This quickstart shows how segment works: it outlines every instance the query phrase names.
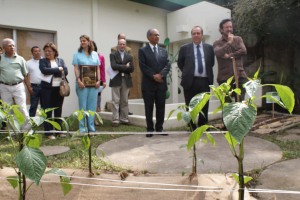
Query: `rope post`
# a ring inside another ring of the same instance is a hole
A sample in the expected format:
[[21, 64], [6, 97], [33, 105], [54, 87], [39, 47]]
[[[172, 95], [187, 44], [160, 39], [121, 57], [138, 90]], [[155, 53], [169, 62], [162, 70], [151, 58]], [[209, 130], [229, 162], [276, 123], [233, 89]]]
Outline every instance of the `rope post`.
[[[90, 140], [89, 153], [89, 173], [92, 174], [91, 159], [91, 140]], [[89, 129], [88, 123], [89, 125], [88, 120], [88, 116], [86, 115], [87, 127], [89, 140], [90, 138]]]

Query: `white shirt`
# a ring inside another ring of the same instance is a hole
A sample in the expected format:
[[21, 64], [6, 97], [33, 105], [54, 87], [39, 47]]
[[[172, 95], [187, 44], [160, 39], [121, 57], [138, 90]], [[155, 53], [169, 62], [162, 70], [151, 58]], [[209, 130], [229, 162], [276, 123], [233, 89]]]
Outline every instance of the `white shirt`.
[[[55, 77], [53, 76], [52, 82], [52, 86], [55, 87], [59, 87], [62, 79], [60, 78], [62, 77]], [[51, 68], [58, 68], [58, 66], [56, 62], [54, 61], [50, 61], [51, 63]]]
[[[149, 44], [154, 54], [154, 48], [153, 50], [154, 46], [150, 43]], [[157, 44], [155, 45], [156, 49], [157, 55], [159, 55], [158, 52], [158, 45]]]
[[35, 60], [33, 57], [32, 59], [27, 61], [26, 63], [28, 68], [28, 72], [30, 75], [30, 83], [37, 84], [41, 84], [41, 79], [38, 78], [41, 73], [41, 72], [39, 68], [39, 60]]
[[194, 76], [199, 77], [207, 77], [205, 63], [205, 58], [203, 49], [203, 45], [202, 42], [198, 45], [200, 45], [199, 49], [201, 53], [202, 58], [203, 72], [201, 75], [198, 71], [198, 66], [197, 51], [197, 46], [194, 42], [193, 45], [194, 51], [195, 63], [195, 67]]

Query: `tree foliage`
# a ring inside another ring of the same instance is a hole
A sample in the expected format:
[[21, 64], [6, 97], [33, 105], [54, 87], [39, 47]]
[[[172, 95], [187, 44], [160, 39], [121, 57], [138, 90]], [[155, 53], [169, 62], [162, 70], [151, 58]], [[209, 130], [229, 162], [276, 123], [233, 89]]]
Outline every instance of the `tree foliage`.
[[300, 44], [300, 1], [298, 0], [235, 0], [234, 3], [233, 13], [233, 17], [236, 33], [246, 39], [255, 35], [259, 39], [264, 38], [264, 42], [266, 43], [283, 42], [287, 44]]

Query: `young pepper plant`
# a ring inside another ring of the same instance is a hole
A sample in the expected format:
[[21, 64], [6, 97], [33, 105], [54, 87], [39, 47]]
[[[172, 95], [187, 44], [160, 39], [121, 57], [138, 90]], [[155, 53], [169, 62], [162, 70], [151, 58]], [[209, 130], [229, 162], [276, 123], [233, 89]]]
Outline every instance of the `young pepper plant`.
[[[218, 87], [210, 86], [212, 91], [210, 95], [205, 93], [199, 94], [199, 102], [191, 109], [191, 115], [193, 115], [203, 108], [203, 104], [206, 103], [211, 96], [215, 96], [219, 100], [221, 104], [213, 113], [214, 114], [222, 110], [222, 117], [224, 124], [228, 131], [228, 132], [224, 135], [229, 145], [232, 155], [237, 159], [239, 172], [238, 174], [232, 174], [239, 184], [239, 200], [244, 200], [244, 184], [252, 178], [243, 176], [244, 144], [244, 138], [252, 127], [255, 121], [257, 113], [257, 109], [253, 102], [262, 98], [269, 98], [273, 100], [282, 107], [286, 109], [291, 113], [295, 105], [294, 94], [290, 88], [284, 85], [272, 84], [268, 84], [262, 85], [260, 79], [256, 78], [258, 77], [259, 69], [255, 74], [253, 79], [247, 78], [250, 80], [243, 86], [249, 96], [248, 100], [241, 102], [233, 102], [229, 103], [225, 103], [225, 96], [230, 96], [234, 92], [240, 95], [241, 91], [238, 88], [231, 91], [230, 84], [233, 78], [233, 77]], [[260, 97], [255, 97], [254, 95], [258, 88], [265, 86], [274, 86], [282, 101], [279, 101], [268, 95], [264, 95]], [[198, 138], [202, 136], [202, 132], [199, 131], [192, 134], [188, 141], [187, 149], [189, 150], [196, 142], [195, 138]], [[239, 145], [239, 152], [237, 151], [236, 146]]]
[[[77, 110], [73, 113], [72, 113], [68, 119], [71, 127], [72, 125], [76, 119], [85, 127], [85, 131], [82, 138], [82, 143], [85, 149], [89, 150], [89, 172], [92, 176], [91, 161], [91, 144], [89, 130], [88, 125], [87, 127], [88, 118], [91, 114], [92, 116], [96, 115], [97, 116], [97, 120], [102, 124], [103, 124], [103, 122], [101, 118], [97, 112], [89, 111], [85, 111], [82, 109], [81, 111]], [[71, 140], [73, 140], [78, 139], [79, 131], [81, 130], [79, 130], [72, 136]], [[104, 152], [101, 153], [104, 155]], [[81, 121], [83, 118], [83, 122]]]
[[[193, 159], [192, 175], [198, 174], [197, 173], [197, 163], [196, 146], [196, 142], [199, 141], [204, 143], [204, 144], [208, 141], [206, 140], [201, 138], [204, 132], [209, 128], [214, 128], [213, 126], [205, 125], [193, 130], [192, 126], [191, 121], [194, 123], [197, 116], [199, 112], [202, 114], [204, 113], [200, 110], [197, 114], [194, 112], [192, 113], [194, 106], [198, 104], [197, 103], [202, 97], [202, 96], [206, 94], [204, 92], [200, 98], [197, 94], [195, 97], [194, 96], [190, 102], [189, 106], [183, 105], [179, 105], [177, 109], [172, 110], [169, 114], [168, 118], [168, 120], [173, 113], [173, 112], [178, 111], [179, 111], [177, 115], [177, 119], [179, 122], [182, 118], [188, 126], [188, 130], [192, 133], [190, 137], [190, 139], [193, 134], [193, 136], [194, 142], [192, 146], [193, 146], [193, 155], [191, 156]], [[206, 135], [210, 142], [215, 146], [215, 141], [213, 137], [208, 133], [206, 131]], [[189, 145], [189, 144], [185, 145], [181, 145], [180, 148], [183, 148]], [[204, 164], [204, 161], [201, 159], [197, 160], [201, 162]], [[205, 105], [204, 103], [202, 106], [201, 110]], [[184, 175], [185, 171], [181, 173]], [[200, 134], [195, 134], [195, 133], [199, 133]], [[194, 136], [198, 136], [196, 137], [194, 137]], [[188, 109], [187, 111], [185, 110]]]
[[[11, 163], [6, 159], [4, 157], [0, 157], [0, 159], [12, 166], [17, 175], [15, 176], [8, 176], [7, 180], [15, 190], [16, 186], [18, 189], [18, 199], [20, 200], [25, 199], [26, 193], [33, 184], [34, 183], [38, 186], [41, 179], [44, 174], [51, 173], [55, 173], [60, 175], [60, 180], [64, 195], [65, 195], [73, 188], [69, 180], [64, 172], [55, 168], [45, 173], [47, 163], [47, 159], [41, 150], [39, 150], [42, 140], [42, 136], [35, 133], [36, 129], [44, 122], [50, 123], [59, 130], [61, 130], [60, 125], [56, 122], [46, 118], [47, 117], [46, 113], [51, 111], [54, 109], [45, 109], [47, 110], [39, 109], [38, 112], [39, 117], [32, 117], [29, 123], [32, 127], [25, 133], [20, 133], [22, 124], [25, 122], [25, 117], [17, 108], [22, 106], [7, 104], [0, 100], [1, 104], [0, 108], [0, 129], [2, 126], [2, 122], [5, 122], [8, 128], [8, 132], [9, 136], [7, 137], [13, 146], [14, 152], [16, 155], [16, 162]], [[17, 148], [13, 140], [12, 133], [13, 132], [19, 144]], [[27, 178], [33, 182], [26, 188], [26, 178]], [[58, 118], [64, 121], [67, 131], [69, 131], [69, 127], [64, 118]]]

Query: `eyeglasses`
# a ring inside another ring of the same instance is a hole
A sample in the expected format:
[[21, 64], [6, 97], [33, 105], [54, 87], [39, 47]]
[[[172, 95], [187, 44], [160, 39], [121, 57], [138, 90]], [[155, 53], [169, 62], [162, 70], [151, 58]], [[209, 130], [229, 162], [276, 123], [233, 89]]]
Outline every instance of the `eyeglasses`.
[[159, 36], [159, 34], [158, 34], [152, 34], [150, 35]]
[[10, 44], [6, 46], [10, 47], [15, 47], [15, 45], [13, 44]]
[[44, 51], [44, 53], [52, 53], [54, 51]]

